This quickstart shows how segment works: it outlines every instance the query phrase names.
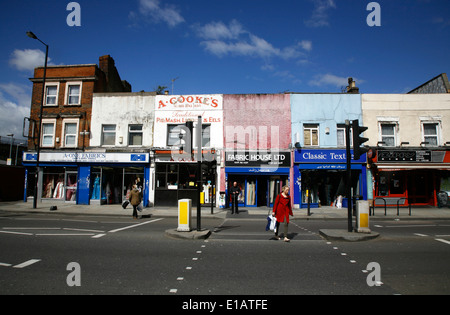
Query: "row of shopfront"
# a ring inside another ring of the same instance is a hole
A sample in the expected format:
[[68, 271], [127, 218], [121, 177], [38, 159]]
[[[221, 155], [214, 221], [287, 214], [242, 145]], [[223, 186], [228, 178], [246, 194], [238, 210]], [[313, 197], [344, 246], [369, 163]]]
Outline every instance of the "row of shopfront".
[[[98, 204], [119, 204], [126, 199], [133, 184], [137, 184], [143, 192], [145, 206], [176, 206], [178, 199], [189, 198], [196, 203], [198, 199], [197, 187], [198, 175], [196, 162], [171, 161], [166, 154], [162, 155], [146, 153], [93, 153], [60, 152], [56, 153], [40, 153], [40, 178], [38, 194], [42, 201], [77, 203], [81, 205]], [[271, 207], [276, 197], [284, 185], [290, 185], [295, 208], [306, 208], [309, 196], [310, 207], [346, 205], [346, 177], [345, 150], [333, 149], [302, 149], [302, 150], [271, 152], [243, 152], [225, 151], [216, 155], [219, 163], [204, 163], [202, 167], [202, 183], [201, 204], [208, 206], [226, 207], [229, 200], [228, 191], [235, 181], [241, 190], [238, 200], [241, 207]], [[381, 198], [387, 200], [388, 205], [394, 205], [400, 198], [403, 205], [438, 206], [438, 192], [450, 192], [450, 151], [412, 150], [372, 150], [358, 161], [352, 160], [352, 193], [365, 200]], [[25, 201], [33, 196], [36, 159], [36, 153], [24, 153], [24, 164], [26, 168], [26, 186]]]

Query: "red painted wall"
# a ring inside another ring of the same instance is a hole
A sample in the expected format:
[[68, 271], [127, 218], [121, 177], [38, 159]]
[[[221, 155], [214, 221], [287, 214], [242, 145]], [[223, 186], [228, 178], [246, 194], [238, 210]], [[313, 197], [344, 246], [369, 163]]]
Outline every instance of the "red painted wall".
[[250, 150], [275, 148], [282, 150], [287, 150], [291, 141], [291, 127], [290, 94], [238, 94], [236, 95], [224, 95], [224, 143], [225, 149], [241, 148]]

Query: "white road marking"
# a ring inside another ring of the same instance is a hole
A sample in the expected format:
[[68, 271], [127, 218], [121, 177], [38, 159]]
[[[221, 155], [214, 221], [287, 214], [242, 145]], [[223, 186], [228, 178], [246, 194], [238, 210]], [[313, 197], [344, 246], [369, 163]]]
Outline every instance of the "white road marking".
[[165, 219], [163, 218], [159, 218], [161, 219], [157, 219], [141, 223], [125, 227], [109, 231], [109, 233], [114, 233], [125, 230], [133, 228], [147, 224], [159, 221]]
[[29, 233], [16, 232], [8, 231], [0, 231], [0, 233], [7, 234], [23, 235], [25, 235], [30, 236], [34, 234]]
[[92, 233], [45, 233], [41, 234], [34, 234], [37, 236], [93, 236], [96, 234]]
[[5, 263], [0, 263], [0, 266], [5, 267], [10, 267], [13, 265]]
[[428, 235], [418, 233], [414, 233], [414, 235], [422, 237], [428, 237]]
[[13, 266], [13, 268], [22, 269], [36, 263], [42, 261], [39, 259], [33, 259], [28, 261], [27, 261], [21, 264]]
[[48, 228], [42, 227], [44, 228], [36, 227], [35, 228], [29, 227], [5, 227], [2, 229], [7, 230], [61, 230], [61, 228]]
[[401, 228], [418, 227], [434, 227], [439, 225], [396, 225], [394, 226], [384, 226], [387, 228]]
[[448, 244], [450, 245], [450, 241], [442, 239], [435, 239], [435, 240], [443, 243]]
[[106, 231], [96, 230], [83, 229], [69, 228], [63, 228], [63, 230], [73, 231], [86, 232], [103, 233]]
[[96, 238], [94, 239], [100, 238], [106, 235], [107, 234], [98, 234], [91, 237], [94, 238]]

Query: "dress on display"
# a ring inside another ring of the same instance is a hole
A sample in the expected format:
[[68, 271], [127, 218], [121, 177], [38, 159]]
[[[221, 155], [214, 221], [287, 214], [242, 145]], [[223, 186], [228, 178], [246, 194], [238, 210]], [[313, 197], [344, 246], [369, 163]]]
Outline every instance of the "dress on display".
[[98, 200], [100, 197], [100, 178], [97, 176], [94, 182], [92, 195], [91, 199], [94, 199]]
[[54, 191], [53, 198], [56, 199], [62, 199], [64, 195], [64, 185], [63, 181], [60, 180], [57, 184]]

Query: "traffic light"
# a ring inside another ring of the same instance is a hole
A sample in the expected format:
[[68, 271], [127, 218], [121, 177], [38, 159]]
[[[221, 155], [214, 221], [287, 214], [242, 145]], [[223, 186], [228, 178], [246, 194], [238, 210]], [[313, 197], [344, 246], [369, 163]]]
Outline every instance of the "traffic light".
[[369, 140], [368, 138], [361, 137], [360, 135], [368, 129], [368, 127], [360, 126], [359, 125], [359, 121], [357, 120], [353, 120], [352, 123], [353, 146], [354, 161], [355, 160], [359, 160], [361, 156], [362, 155], [368, 151], [368, 148], [362, 147], [360, 146]]

